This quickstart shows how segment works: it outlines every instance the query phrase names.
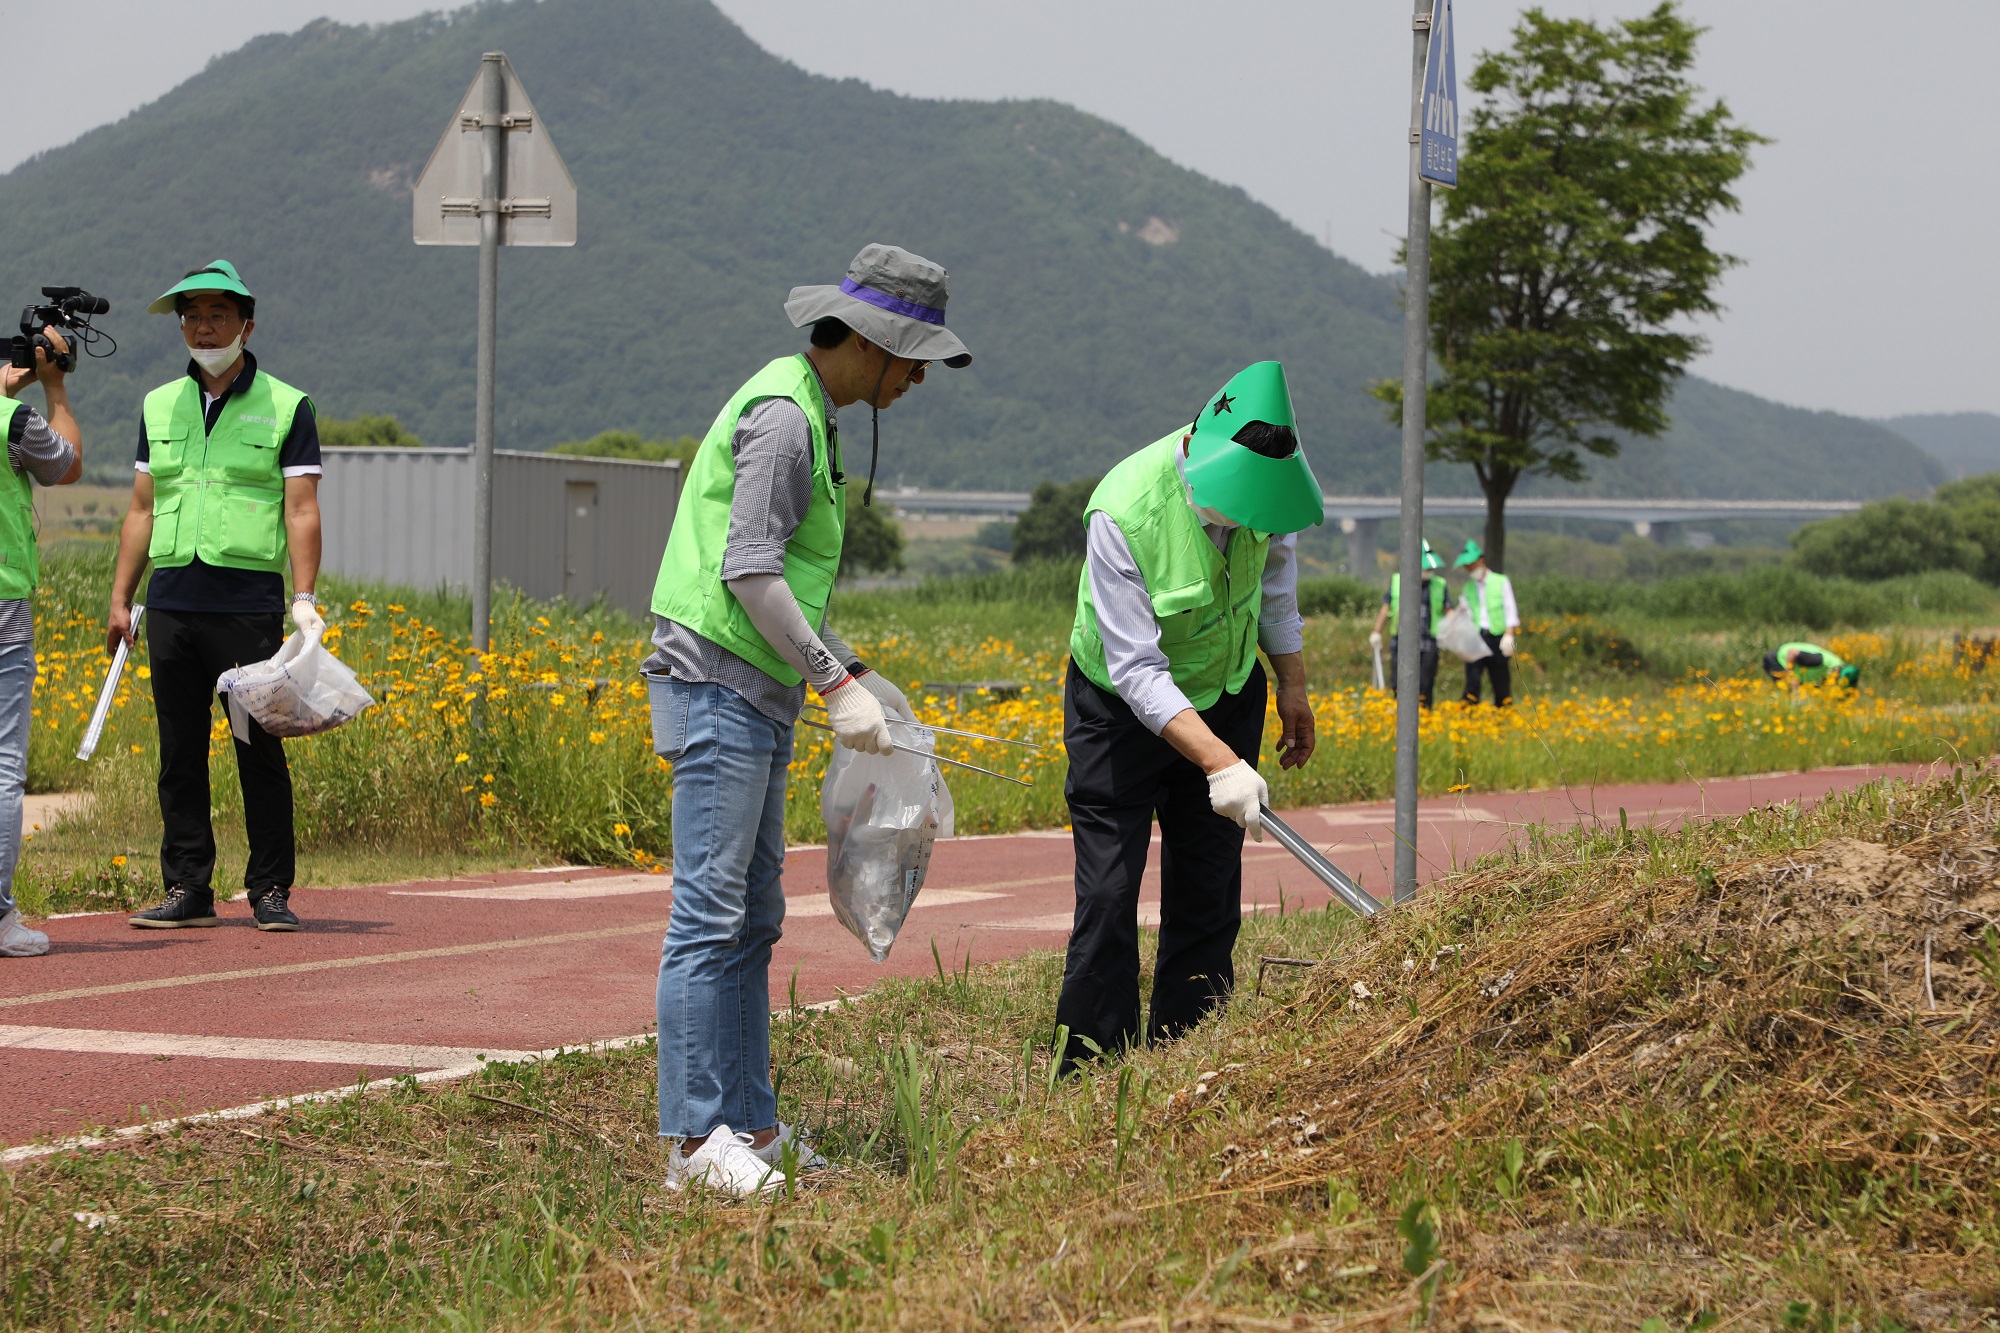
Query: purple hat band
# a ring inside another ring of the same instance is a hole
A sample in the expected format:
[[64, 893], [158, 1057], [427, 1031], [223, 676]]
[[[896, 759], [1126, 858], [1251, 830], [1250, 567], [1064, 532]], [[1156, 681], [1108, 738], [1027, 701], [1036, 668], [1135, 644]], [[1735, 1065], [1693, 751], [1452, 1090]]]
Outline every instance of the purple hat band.
[[918, 304], [895, 297], [847, 278], [840, 284], [843, 292], [863, 302], [887, 311], [927, 323], [941, 326], [945, 323], [943, 309]]

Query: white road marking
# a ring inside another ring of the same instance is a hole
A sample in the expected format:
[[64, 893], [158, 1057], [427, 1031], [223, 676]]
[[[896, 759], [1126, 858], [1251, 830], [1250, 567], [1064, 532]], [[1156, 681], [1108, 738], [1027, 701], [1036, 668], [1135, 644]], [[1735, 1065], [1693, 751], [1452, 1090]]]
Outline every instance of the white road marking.
[[[944, 907], [989, 900], [1009, 896], [1003, 893], [966, 890], [938, 889], [922, 891], [912, 906], [912, 910], [934, 907]], [[786, 911], [787, 921], [801, 918], [833, 916], [833, 909], [830, 901], [823, 895], [797, 900], [788, 899]]]
[[[487, 1064], [473, 1061], [432, 1070], [260, 1102], [122, 1128], [103, 1135], [76, 1136], [45, 1144], [24, 1145], [0, 1151], [0, 1166], [77, 1150], [95, 1149], [184, 1126], [240, 1120], [295, 1106], [336, 1102], [355, 1095], [386, 1090], [412, 1076], [418, 1083], [448, 1082], [478, 1074]], [[651, 1041], [655, 1034], [648, 1032], [627, 1037], [583, 1043], [533, 1053], [525, 1058], [545, 1060], [565, 1053], [609, 1051]]]
[[671, 880], [667, 874], [653, 875], [648, 874], [610, 877], [575, 881], [534, 883], [444, 890], [390, 890], [386, 896], [404, 896], [424, 898], [449, 898], [508, 901], [567, 901], [670, 892]]
[[483, 1060], [518, 1061], [534, 1057], [530, 1051], [316, 1040], [276, 1039], [8, 1025], [0, 1025], [0, 1049], [42, 1050], [75, 1053], [212, 1058], [337, 1064], [381, 1070], [443, 1068]]

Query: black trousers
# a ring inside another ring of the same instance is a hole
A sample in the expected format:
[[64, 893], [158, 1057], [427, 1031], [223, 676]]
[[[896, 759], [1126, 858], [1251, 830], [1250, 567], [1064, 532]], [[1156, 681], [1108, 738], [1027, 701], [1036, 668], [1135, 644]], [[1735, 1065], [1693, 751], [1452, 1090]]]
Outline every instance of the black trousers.
[[[281, 614], [219, 614], [148, 610], [146, 629], [161, 751], [158, 793], [163, 823], [161, 870], [165, 883], [210, 888], [217, 849], [210, 820], [209, 734], [219, 696], [214, 685], [224, 669], [272, 657], [284, 640]], [[250, 743], [233, 741], [244, 805], [249, 851], [243, 885], [254, 892], [269, 887], [291, 888], [295, 879], [292, 782], [281, 742], [250, 720]]]
[[[1071, 663], [1065, 688], [1065, 741], [1070, 763], [1066, 791], [1074, 838], [1076, 907], [1055, 1021], [1072, 1033], [1063, 1059], [1066, 1068], [1091, 1057], [1082, 1037], [1111, 1054], [1139, 1040], [1139, 952], [1137, 906], [1154, 819], [1162, 834], [1160, 940], [1145, 1039], [1151, 1043], [1172, 1040], [1199, 1022], [1234, 989], [1232, 950], [1240, 927], [1242, 827], [1211, 810], [1204, 772], [1141, 723], [1124, 700], [1094, 684]], [[1266, 679], [1260, 663], [1237, 695], [1224, 695], [1200, 716], [1223, 742], [1249, 763], [1256, 764], [1266, 708]]]
[[1501, 635], [1479, 631], [1490, 651], [1487, 657], [1466, 663], [1464, 702], [1476, 705], [1481, 701], [1482, 678], [1490, 678], [1495, 706], [1509, 706], [1512, 701], [1510, 660], [1500, 652]]
[[[1428, 709], [1433, 705], [1435, 683], [1439, 665], [1439, 647], [1435, 638], [1425, 636], [1422, 640], [1419, 664], [1420, 685], [1418, 690], [1421, 708]], [[1387, 682], [1390, 692], [1394, 694], [1397, 680], [1396, 663], [1398, 652], [1398, 637], [1391, 637], [1390, 642], [1390, 669]]]

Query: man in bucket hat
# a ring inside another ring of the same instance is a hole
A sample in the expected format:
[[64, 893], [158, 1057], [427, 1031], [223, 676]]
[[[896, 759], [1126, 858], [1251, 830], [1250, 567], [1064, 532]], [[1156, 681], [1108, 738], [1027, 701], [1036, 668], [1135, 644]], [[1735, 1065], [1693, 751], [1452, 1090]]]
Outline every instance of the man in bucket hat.
[[1196, 420], [1122, 461], [1100, 483], [1087, 505], [1087, 563], [1080, 579], [1065, 697], [1066, 790], [1075, 847], [1075, 917], [1056, 1016], [1064, 1068], [1139, 1040], [1137, 902], [1155, 816], [1162, 838], [1160, 941], [1146, 1039], [1169, 1041], [1200, 1022], [1234, 987], [1231, 955], [1240, 922], [1242, 845], [1245, 829], [1260, 840], [1268, 786], [1256, 770], [1266, 705], [1266, 677], [1257, 652], [1268, 654], [1276, 681], [1280, 764], [1303, 765], [1315, 748], [1314, 721], [1306, 691], [1294, 534], [1324, 520], [1322, 493], [1300, 450], [1283, 366], [1268, 360], [1242, 370], [1205, 404]]
[[656, 752], [673, 764], [673, 905], [657, 984], [659, 1133], [680, 1140], [670, 1157], [667, 1185], [677, 1190], [695, 1182], [743, 1196], [778, 1187], [786, 1146], [809, 1170], [826, 1164], [779, 1121], [770, 1077], [768, 964], [783, 918], [784, 804], [794, 730], [809, 682], [820, 695], [839, 744], [882, 755], [891, 752], [890, 718], [913, 718], [901, 691], [865, 667], [824, 623], [843, 543], [847, 493], [836, 410], [861, 401], [877, 413], [923, 382], [928, 364], [969, 365], [967, 348], [944, 324], [948, 276], [943, 268], [897, 247], [870, 244], [859, 251], [840, 285], [794, 288], [785, 308], [794, 326], [812, 329], [807, 350], [768, 363], [728, 400], [703, 440], [684, 483], [653, 597], [655, 650], [646, 662]]
[[[163, 903], [128, 919], [134, 928], [169, 929], [217, 925], [211, 879], [217, 854], [210, 816], [209, 747], [217, 678], [225, 669], [271, 658], [284, 641], [285, 573], [291, 574], [290, 615], [301, 630], [324, 629], [313, 592], [322, 552], [317, 484], [322, 468], [313, 405], [307, 395], [263, 371], [246, 344], [255, 326], [255, 298], [229, 261], [220, 260], [191, 272], [150, 304], [148, 313], [176, 315], [189, 358], [184, 374], [145, 395], [132, 501], [121, 530], [108, 622], [107, 649], [134, 638], [131, 609], [149, 558], [154, 568], [147, 598], [150, 673], [160, 741]], [[282, 743], [251, 719], [248, 741], [234, 741], [249, 849], [243, 880], [255, 923], [261, 931], [296, 932], [301, 924], [288, 903], [296, 871], [292, 785]]]

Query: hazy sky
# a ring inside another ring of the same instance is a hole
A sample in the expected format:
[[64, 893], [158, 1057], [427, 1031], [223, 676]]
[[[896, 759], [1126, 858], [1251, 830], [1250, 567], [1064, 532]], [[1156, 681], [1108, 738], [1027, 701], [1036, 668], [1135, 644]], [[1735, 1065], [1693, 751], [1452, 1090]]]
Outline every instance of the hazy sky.
[[[1718, 244], [1748, 261], [1725, 281], [1726, 316], [1706, 328], [1714, 349], [1696, 368], [1716, 380], [1798, 405], [1870, 415], [2000, 408], [2000, 263], [1993, 252], [2000, 195], [1983, 83], [2000, 45], [2000, 0], [1935, 0], [1923, 5], [1870, 0], [1684, 0], [1684, 11], [1708, 26], [1697, 76], [1750, 127], [1772, 138], [1741, 187], [1744, 210], [1719, 226]], [[1053, 97], [1126, 126], [1172, 159], [1246, 191], [1368, 269], [1386, 270], [1404, 222], [1411, 0], [718, 0], [758, 43], [807, 69], [924, 97]], [[348, 23], [399, 19], [440, 6], [408, 0], [0, 0], [14, 76], [0, 170], [150, 101], [256, 33], [293, 29], [323, 14]], [[1472, 53], [1504, 45], [1519, 0], [1459, 0], [1460, 78], [1469, 76]], [[1548, 11], [1612, 19], [1648, 11], [1653, 0], [1547, 0]], [[36, 71], [61, 71], [61, 82], [34, 93]]]

